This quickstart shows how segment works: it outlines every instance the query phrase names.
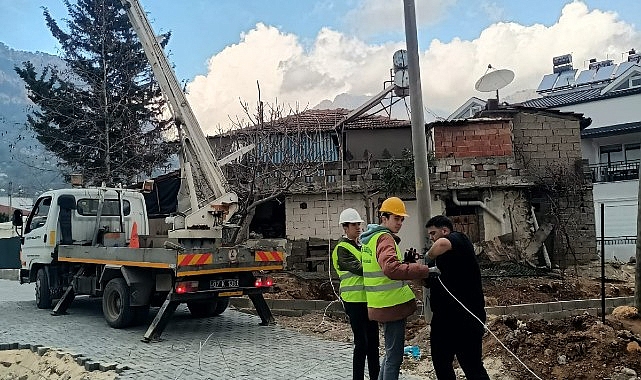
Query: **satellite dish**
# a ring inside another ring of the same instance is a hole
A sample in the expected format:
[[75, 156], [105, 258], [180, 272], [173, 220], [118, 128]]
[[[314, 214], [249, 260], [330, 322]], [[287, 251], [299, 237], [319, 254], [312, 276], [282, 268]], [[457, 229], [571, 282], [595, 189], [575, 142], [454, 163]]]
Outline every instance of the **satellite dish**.
[[[513, 71], [506, 69], [498, 69], [500, 70], [491, 71], [483, 76], [476, 82], [475, 87], [476, 90], [482, 92], [491, 92], [496, 91], [497, 97], [498, 100], [498, 90], [506, 86], [511, 83], [515, 75]], [[488, 69], [490, 69], [493, 67], [489, 64]]]

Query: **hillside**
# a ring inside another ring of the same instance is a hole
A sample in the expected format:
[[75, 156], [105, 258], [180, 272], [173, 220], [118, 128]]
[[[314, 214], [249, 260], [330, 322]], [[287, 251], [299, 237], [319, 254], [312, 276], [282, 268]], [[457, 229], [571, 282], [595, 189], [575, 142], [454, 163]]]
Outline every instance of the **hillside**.
[[31, 197], [47, 189], [63, 186], [63, 182], [53, 161], [31, 132], [26, 129], [25, 124], [28, 112], [33, 105], [28, 99], [23, 82], [14, 70], [14, 66], [19, 66], [26, 61], [30, 61], [37, 67], [48, 65], [64, 66], [64, 62], [58, 57], [40, 52], [36, 53], [14, 50], [0, 42], [0, 139], [2, 146], [0, 150], [0, 193], [4, 194], [9, 188], [9, 182], [13, 183], [14, 192], [22, 188], [22, 194]]

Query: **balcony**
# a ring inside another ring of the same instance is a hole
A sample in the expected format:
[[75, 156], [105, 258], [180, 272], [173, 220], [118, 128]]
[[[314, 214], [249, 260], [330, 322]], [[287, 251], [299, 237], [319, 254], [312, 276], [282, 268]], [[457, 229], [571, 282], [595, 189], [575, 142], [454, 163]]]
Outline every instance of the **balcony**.
[[610, 182], [626, 180], [634, 180], [639, 178], [639, 166], [640, 160], [630, 160], [626, 162], [622, 161], [618, 161], [607, 163], [589, 165], [593, 183], [602, 182]]

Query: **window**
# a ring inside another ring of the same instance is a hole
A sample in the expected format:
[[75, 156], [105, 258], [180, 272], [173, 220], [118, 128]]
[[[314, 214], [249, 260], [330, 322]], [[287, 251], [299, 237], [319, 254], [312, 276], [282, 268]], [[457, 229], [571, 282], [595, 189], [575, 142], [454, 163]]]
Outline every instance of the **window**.
[[620, 162], [624, 160], [623, 152], [621, 145], [609, 145], [605, 146], [600, 146], [600, 163], [604, 164], [608, 164], [619, 161]]
[[641, 144], [637, 143], [633, 143], [635, 144], [625, 144], [625, 160], [626, 162], [630, 162], [638, 160], [641, 158]]
[[[98, 199], [80, 199], [77, 203], [77, 211], [79, 215], [88, 216], [96, 216], [98, 211], [99, 201]], [[119, 216], [119, 203], [117, 199], [105, 199], [103, 208], [102, 212], [102, 216]], [[130, 214], [130, 203], [127, 199], [122, 201], [123, 207], [123, 215], [126, 216]]]
[[637, 87], [641, 86], [641, 74], [638, 74], [633, 76], [629, 79], [630, 87]]
[[52, 197], [45, 197], [38, 200], [33, 210], [30, 214], [27, 223], [27, 227], [25, 231], [27, 233], [32, 230], [45, 226], [51, 203]]

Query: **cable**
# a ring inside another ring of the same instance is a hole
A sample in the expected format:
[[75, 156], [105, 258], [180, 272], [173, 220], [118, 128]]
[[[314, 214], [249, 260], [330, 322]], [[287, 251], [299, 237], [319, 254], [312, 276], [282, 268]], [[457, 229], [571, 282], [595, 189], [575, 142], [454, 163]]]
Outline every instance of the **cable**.
[[524, 363], [510, 350], [505, 345], [488, 327], [483, 321], [482, 321], [474, 314], [460, 301], [454, 296], [444, 284], [439, 276], [438, 278], [440, 283], [450, 296], [456, 301], [471, 315], [478, 321], [483, 325], [484, 329], [490, 333], [505, 350], [509, 353], [529, 372], [537, 379], [542, 380], [538, 375], [534, 372]]

